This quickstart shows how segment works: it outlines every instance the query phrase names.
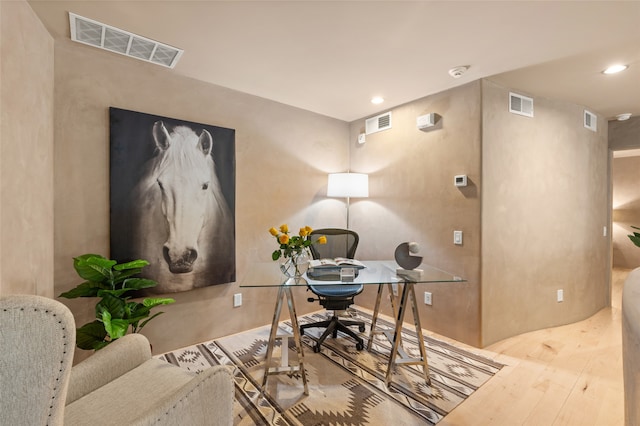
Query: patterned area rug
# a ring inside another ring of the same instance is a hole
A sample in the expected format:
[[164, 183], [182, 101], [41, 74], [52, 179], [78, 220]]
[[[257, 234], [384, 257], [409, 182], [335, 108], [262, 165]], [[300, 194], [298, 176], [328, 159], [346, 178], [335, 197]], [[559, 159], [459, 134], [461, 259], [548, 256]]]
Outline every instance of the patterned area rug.
[[[302, 338], [305, 368], [308, 380], [309, 396], [304, 395], [301, 375], [269, 375], [264, 399], [259, 394], [264, 370], [265, 356], [270, 326], [265, 326], [164, 354], [157, 357], [190, 371], [199, 372], [213, 365], [226, 365], [233, 369], [236, 385], [234, 412], [236, 425], [412, 425], [435, 424], [500, 370], [502, 365], [425, 335], [425, 341], [432, 385], [426, 385], [419, 366], [404, 366], [394, 369], [391, 387], [385, 387], [384, 380], [391, 345], [383, 335], [377, 335], [371, 351], [356, 351], [354, 342], [341, 334], [336, 339], [328, 338], [319, 354], [312, 351], [313, 342], [321, 333], [323, 329], [308, 329]], [[419, 356], [416, 333], [405, 328], [403, 332], [403, 347], [410, 356]], [[327, 311], [323, 311], [299, 317], [300, 325], [326, 319]], [[367, 323], [367, 334], [370, 327], [371, 315], [356, 309], [355, 317]], [[291, 363], [297, 362], [293, 339], [288, 339], [288, 355]], [[274, 353], [274, 362], [280, 363], [281, 347], [278, 339]], [[391, 329], [394, 324], [379, 317], [378, 326]], [[291, 333], [291, 323], [287, 321], [279, 323], [283, 332]]]

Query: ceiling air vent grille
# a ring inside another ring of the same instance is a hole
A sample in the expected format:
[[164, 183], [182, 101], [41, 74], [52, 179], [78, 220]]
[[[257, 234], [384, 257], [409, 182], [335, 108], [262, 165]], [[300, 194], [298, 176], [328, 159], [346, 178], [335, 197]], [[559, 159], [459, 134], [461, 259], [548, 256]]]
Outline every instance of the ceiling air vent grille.
[[595, 132], [597, 131], [597, 116], [589, 111], [585, 110], [584, 111], [584, 127]]
[[365, 131], [366, 135], [393, 128], [392, 127], [392, 115], [390, 111], [383, 114], [370, 118], [365, 121]]
[[525, 96], [510, 92], [509, 95], [509, 112], [529, 117], [533, 117], [533, 99]]
[[163, 66], [170, 68], [174, 67], [182, 54], [183, 50], [104, 24], [69, 12], [71, 39], [78, 42]]

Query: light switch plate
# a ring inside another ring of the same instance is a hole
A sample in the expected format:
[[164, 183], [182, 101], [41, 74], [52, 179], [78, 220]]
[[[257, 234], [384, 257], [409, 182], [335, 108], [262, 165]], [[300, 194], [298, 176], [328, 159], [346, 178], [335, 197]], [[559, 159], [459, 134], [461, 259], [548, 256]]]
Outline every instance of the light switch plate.
[[455, 232], [454, 230], [454, 244], [458, 245], [462, 245], [463, 243], [463, 232], [461, 231], [456, 230]]

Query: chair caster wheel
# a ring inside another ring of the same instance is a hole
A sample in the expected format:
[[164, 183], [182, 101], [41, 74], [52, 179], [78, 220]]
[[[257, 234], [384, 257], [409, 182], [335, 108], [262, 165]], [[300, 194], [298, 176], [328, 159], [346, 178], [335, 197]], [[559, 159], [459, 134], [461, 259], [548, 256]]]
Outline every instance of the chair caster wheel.
[[360, 351], [364, 349], [364, 347], [363, 343], [358, 343], [360, 342], [356, 343], [356, 348], [359, 352]]
[[320, 351], [320, 345], [317, 345], [317, 344], [313, 346], [313, 352], [315, 353], [319, 353]]
[[365, 326], [364, 325], [360, 325], [359, 327], [359, 331], [362, 332], [366, 331], [365, 330]]

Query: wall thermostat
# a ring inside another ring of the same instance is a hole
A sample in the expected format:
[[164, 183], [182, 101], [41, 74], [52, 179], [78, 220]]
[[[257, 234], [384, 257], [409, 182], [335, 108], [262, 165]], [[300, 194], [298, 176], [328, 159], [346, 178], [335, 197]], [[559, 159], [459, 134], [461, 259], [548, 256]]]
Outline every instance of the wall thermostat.
[[467, 186], [467, 175], [458, 175], [454, 177], [454, 183], [456, 187], [463, 187]]

